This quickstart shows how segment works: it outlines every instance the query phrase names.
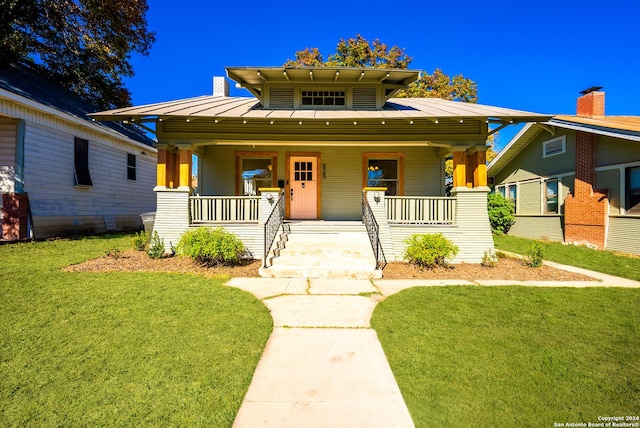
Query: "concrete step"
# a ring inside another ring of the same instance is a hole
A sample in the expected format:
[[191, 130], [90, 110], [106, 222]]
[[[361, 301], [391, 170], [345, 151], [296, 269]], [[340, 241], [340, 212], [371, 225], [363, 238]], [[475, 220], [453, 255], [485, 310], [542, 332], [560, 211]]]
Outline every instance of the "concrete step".
[[337, 278], [364, 279], [381, 278], [381, 271], [375, 269], [376, 262], [366, 232], [363, 228], [358, 232], [331, 232], [324, 230], [318, 234], [308, 230], [302, 232], [293, 226], [283, 248], [276, 252], [278, 256], [270, 258], [270, 267], [260, 269], [260, 275], [264, 277], [285, 278]]

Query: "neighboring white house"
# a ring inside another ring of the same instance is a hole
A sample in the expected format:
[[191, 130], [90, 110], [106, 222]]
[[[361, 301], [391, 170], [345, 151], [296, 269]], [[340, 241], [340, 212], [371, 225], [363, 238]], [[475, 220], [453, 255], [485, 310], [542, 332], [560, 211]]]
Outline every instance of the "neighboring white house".
[[86, 114], [96, 109], [73, 93], [54, 83], [33, 67], [25, 65], [11, 65], [0, 68], [0, 192], [3, 196], [3, 239], [40, 238], [103, 232], [113, 230], [129, 230], [141, 228], [140, 213], [155, 211], [156, 201], [153, 189], [156, 179], [157, 150], [152, 140], [136, 129], [115, 123], [105, 124], [92, 121]]
[[[277, 218], [340, 221], [365, 219], [376, 257], [383, 252], [388, 261], [402, 258], [405, 237], [414, 233], [443, 233], [461, 248], [455, 262], [480, 262], [485, 251], [493, 249], [486, 204], [488, 191], [485, 164], [486, 143], [491, 124], [500, 127], [519, 122], [546, 121], [549, 116], [515, 110], [429, 98], [409, 99], [392, 98], [395, 93], [418, 78], [419, 71], [363, 68], [312, 67], [236, 67], [227, 69], [227, 77], [251, 93], [254, 97], [229, 97], [225, 90], [225, 78], [216, 78], [214, 95], [95, 113], [96, 120], [152, 123], [157, 131], [159, 154], [156, 188], [158, 206], [155, 227], [167, 245], [176, 244], [185, 229], [202, 225], [220, 225], [238, 234], [257, 258], [267, 254], [279, 224], [267, 220], [276, 207], [281, 211]], [[452, 196], [445, 195], [445, 158], [453, 156], [454, 172]], [[198, 195], [191, 188], [192, 153], [198, 156]]]

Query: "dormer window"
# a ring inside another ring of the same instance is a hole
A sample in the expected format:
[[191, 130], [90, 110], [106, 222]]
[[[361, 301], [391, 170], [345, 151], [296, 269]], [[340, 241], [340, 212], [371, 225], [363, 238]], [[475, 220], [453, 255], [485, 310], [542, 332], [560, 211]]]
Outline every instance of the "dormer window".
[[345, 106], [345, 91], [325, 90], [302, 90], [302, 107], [340, 106]]

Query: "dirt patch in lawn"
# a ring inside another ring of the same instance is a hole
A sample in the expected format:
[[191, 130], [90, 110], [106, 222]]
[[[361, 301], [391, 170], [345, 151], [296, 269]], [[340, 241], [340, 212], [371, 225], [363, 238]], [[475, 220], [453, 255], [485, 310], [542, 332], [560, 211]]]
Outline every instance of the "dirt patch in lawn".
[[[483, 280], [500, 280], [577, 281], [584, 280], [591, 281], [595, 279], [584, 275], [544, 266], [537, 268], [528, 267], [520, 260], [508, 257], [499, 259], [494, 267], [485, 267], [478, 264], [460, 264], [452, 265], [448, 268], [424, 269], [406, 263], [394, 262], [387, 264], [383, 271], [383, 278], [388, 279], [444, 279]], [[187, 257], [177, 256], [158, 259], [151, 259], [145, 252], [130, 250], [126, 250], [116, 257], [107, 255], [65, 268], [66, 271], [81, 272], [103, 272], [108, 271], [131, 272], [159, 272], [188, 273], [212, 277], [258, 277], [258, 270], [262, 263], [258, 260], [249, 260], [238, 266], [224, 266], [208, 268], [197, 264]]]

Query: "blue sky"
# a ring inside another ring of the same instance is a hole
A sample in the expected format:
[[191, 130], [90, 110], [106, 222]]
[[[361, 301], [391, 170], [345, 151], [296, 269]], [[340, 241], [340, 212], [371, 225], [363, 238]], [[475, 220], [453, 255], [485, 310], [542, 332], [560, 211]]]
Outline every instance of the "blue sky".
[[[389, 1], [258, 2], [251, 0], [237, 3], [206, 0], [183, 0], [179, 2], [148, 0], [149, 10], [147, 16], [149, 29], [156, 32], [157, 40], [147, 57], [133, 56], [132, 61], [136, 75], [126, 81], [135, 105], [192, 97], [212, 93], [212, 76], [224, 76], [226, 66], [279, 66], [305, 47], [318, 47], [325, 57], [334, 52], [337, 41], [360, 34], [370, 41], [377, 38], [390, 46], [397, 45], [414, 59], [409, 68], [429, 72], [438, 67], [451, 76], [461, 74], [478, 82], [479, 103], [549, 114], [574, 114], [578, 92], [594, 85], [605, 87], [607, 115], [640, 115], [640, 33], [639, 29], [640, 3], [636, 0], [610, 0], [598, 3], [574, 0], [510, 1], [393, 2]], [[503, 147], [517, 130], [514, 126], [500, 132], [497, 148]], [[232, 96], [249, 96], [248, 92], [232, 88]]]

